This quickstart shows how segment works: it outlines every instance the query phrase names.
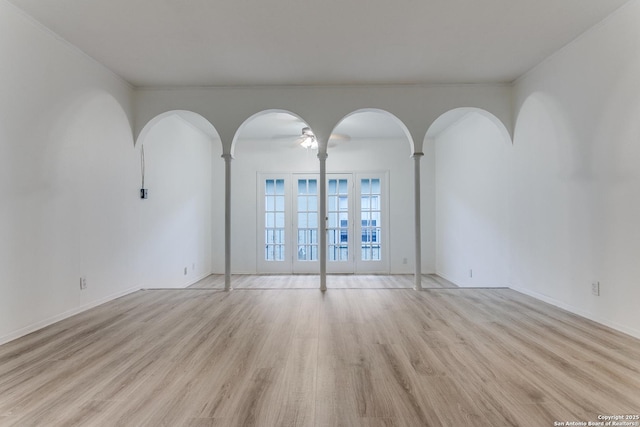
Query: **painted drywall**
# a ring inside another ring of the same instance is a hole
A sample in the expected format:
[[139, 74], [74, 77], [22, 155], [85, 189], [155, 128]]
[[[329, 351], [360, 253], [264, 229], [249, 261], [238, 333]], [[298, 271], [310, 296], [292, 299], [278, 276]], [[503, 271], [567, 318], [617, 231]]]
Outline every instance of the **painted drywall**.
[[[512, 287], [618, 329], [640, 337], [640, 319], [638, 315], [640, 264], [640, 197], [640, 80], [640, 1], [631, 1], [607, 19], [558, 52], [519, 80], [515, 86], [516, 123], [510, 185], [511, 259], [510, 283]], [[601, 296], [592, 296], [592, 284], [600, 281]]]
[[[258, 180], [259, 173], [318, 173], [319, 165], [317, 154], [314, 150], [306, 150], [295, 143], [294, 138], [289, 145], [275, 145], [267, 140], [243, 140], [238, 142], [235, 158], [232, 163], [232, 269], [234, 273], [256, 273], [259, 269], [256, 252], [258, 215], [256, 211]], [[388, 172], [390, 190], [389, 211], [389, 247], [390, 257], [389, 270], [393, 273], [411, 273], [413, 269], [413, 177], [412, 160], [408, 155], [408, 140], [374, 140], [355, 139], [329, 148], [329, 156], [327, 160], [327, 173]]]
[[487, 287], [506, 286], [508, 262], [507, 252], [508, 238], [507, 203], [507, 190], [508, 178], [507, 151], [510, 147], [510, 141], [505, 140], [498, 127], [480, 113], [470, 112], [435, 137], [435, 197], [436, 273], [461, 287]]
[[[209, 120], [219, 133], [224, 147], [229, 152], [235, 134], [245, 120], [257, 113], [271, 109], [280, 109], [290, 111], [300, 116], [321, 140], [327, 139], [337, 124], [348, 114], [366, 108], [376, 108], [393, 114], [406, 125], [414, 141], [416, 151], [420, 151], [425, 134], [433, 121], [443, 113], [457, 107], [475, 107], [485, 109], [499, 118], [510, 128], [512, 122], [511, 85], [470, 84], [466, 85], [432, 85], [305, 87], [291, 86], [277, 87], [147, 88], [136, 88], [135, 109], [137, 119], [135, 124], [136, 134], [154, 117], [169, 110], [184, 109], [200, 114]], [[411, 155], [411, 149], [407, 149], [407, 155]]]
[[[143, 235], [141, 253], [141, 286], [147, 288], [162, 288], [185, 287], [212, 273], [212, 241], [214, 237], [220, 239], [220, 234], [213, 232], [213, 181], [212, 176], [213, 154], [216, 149], [219, 157], [221, 149], [219, 141], [215, 141], [177, 115], [172, 115], [162, 119], [149, 130], [144, 139], [137, 143], [144, 147], [145, 171], [145, 186], [148, 190], [148, 199], [141, 201], [141, 223], [140, 230]], [[218, 182], [216, 187], [221, 187], [223, 183]]]
[[[6, 2], [0, 1], [0, 170], [0, 342], [6, 341], [137, 288], [138, 204], [136, 186], [138, 171], [130, 124], [131, 88], [117, 77], [72, 47], [61, 41]], [[86, 277], [88, 289], [80, 290], [80, 277]]]

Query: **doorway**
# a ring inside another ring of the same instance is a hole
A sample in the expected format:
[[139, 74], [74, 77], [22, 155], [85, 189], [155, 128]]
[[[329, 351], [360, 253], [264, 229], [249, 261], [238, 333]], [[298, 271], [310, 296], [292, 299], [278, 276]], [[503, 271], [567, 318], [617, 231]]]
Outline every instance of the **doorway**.
[[[256, 205], [259, 210], [257, 265], [260, 273], [302, 274], [317, 273], [319, 269], [319, 227], [320, 223], [318, 174], [258, 174], [258, 200]], [[353, 273], [388, 272], [387, 235], [386, 173], [329, 173], [327, 179], [327, 273]]]

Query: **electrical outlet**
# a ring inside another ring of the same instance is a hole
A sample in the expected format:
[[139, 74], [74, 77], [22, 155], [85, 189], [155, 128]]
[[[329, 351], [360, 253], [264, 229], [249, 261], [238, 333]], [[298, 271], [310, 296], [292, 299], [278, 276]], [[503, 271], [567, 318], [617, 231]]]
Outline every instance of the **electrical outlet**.
[[405, 266], [408, 262], [408, 259], [405, 257], [404, 259], [403, 257], [403, 262], [402, 262]]
[[469, 271], [469, 277], [472, 278], [473, 276], [473, 271], [471, 268]]
[[184, 275], [187, 275], [187, 267], [184, 267]]
[[600, 296], [600, 283], [598, 282], [593, 282], [592, 285], [592, 295], [596, 296]]
[[86, 277], [81, 277], [80, 280], [80, 289], [83, 290], [87, 288], [87, 284]]

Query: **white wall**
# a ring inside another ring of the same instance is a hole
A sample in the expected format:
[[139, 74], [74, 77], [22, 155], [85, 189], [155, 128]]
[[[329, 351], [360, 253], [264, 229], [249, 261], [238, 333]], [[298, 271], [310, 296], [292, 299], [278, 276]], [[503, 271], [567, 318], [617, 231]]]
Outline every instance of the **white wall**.
[[[510, 201], [512, 247], [511, 280], [512, 287], [640, 337], [640, 319], [638, 315], [640, 264], [640, 122], [640, 2], [632, 1], [608, 18], [541, 64], [517, 82], [515, 98], [517, 116], [512, 163]], [[592, 281], [600, 281], [601, 297], [591, 295]]]
[[[130, 121], [131, 88], [95, 62], [59, 40], [4, 1], [0, 1], [0, 133], [0, 342], [4, 342], [74, 313], [138, 288], [137, 258], [138, 234], [137, 189], [138, 165], [131, 134]], [[88, 289], [81, 291], [78, 284], [81, 276], [86, 276]]]
[[[221, 146], [219, 141], [215, 141], [185, 120], [175, 114], [162, 119], [151, 128], [143, 140], [137, 143], [144, 145], [145, 161], [145, 186], [148, 190], [148, 199], [141, 201], [141, 232], [143, 236], [141, 271], [141, 287], [152, 288], [185, 287], [212, 273], [212, 214], [213, 185], [212, 174], [213, 151], [220, 155]], [[220, 188], [223, 183], [219, 182], [215, 185]], [[216, 232], [216, 239], [223, 238]]]
[[[366, 172], [389, 172], [390, 198], [389, 202], [390, 236], [389, 248], [390, 254], [390, 269], [392, 273], [411, 273], [413, 269], [413, 229], [413, 161], [408, 155], [408, 140], [371, 140], [355, 139], [328, 149], [327, 173]], [[234, 273], [255, 273], [257, 269], [256, 243], [257, 224], [256, 209], [257, 173], [319, 173], [319, 163], [316, 152], [312, 150], [308, 151], [298, 146], [275, 146], [267, 140], [240, 140], [237, 145], [235, 159], [232, 163], [232, 269]], [[408, 261], [404, 265], [404, 257]]]
[[498, 127], [487, 118], [478, 113], [470, 112], [435, 137], [435, 197], [436, 273], [461, 287], [506, 286], [506, 277], [508, 265], [507, 249], [508, 239], [507, 200], [507, 151], [511, 142], [505, 140]]
[[465, 84], [459, 85], [366, 85], [323, 87], [301, 87], [297, 86], [265, 87], [151, 88], [140, 88], [136, 90], [135, 106], [136, 118], [135, 128], [137, 133], [153, 118], [167, 111], [178, 109], [193, 111], [208, 119], [216, 128], [228, 153], [235, 134], [245, 120], [257, 113], [271, 109], [290, 111], [300, 116], [313, 130], [320, 139], [328, 138], [335, 126], [348, 114], [363, 109], [379, 109], [391, 113], [404, 123], [412, 136], [417, 151], [421, 151], [423, 139], [432, 122], [445, 112], [458, 107], [476, 107], [489, 111], [509, 127], [512, 121], [511, 86], [506, 84]]

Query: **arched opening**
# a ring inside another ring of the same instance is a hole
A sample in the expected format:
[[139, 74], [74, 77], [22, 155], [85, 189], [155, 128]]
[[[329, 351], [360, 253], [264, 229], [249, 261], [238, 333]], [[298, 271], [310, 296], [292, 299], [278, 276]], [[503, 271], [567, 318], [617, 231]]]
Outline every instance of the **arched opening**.
[[[328, 142], [327, 179], [328, 248], [327, 269], [328, 273], [385, 274], [409, 274], [413, 272], [414, 225], [413, 216], [413, 166], [410, 156], [413, 152], [413, 140], [405, 125], [394, 114], [378, 109], [359, 109], [345, 116], [335, 127]], [[341, 286], [341, 277], [332, 277], [328, 284], [329, 288]], [[407, 280], [406, 287], [412, 287], [411, 281]]]
[[475, 108], [459, 108], [444, 113], [430, 127], [425, 138], [425, 154], [430, 171], [423, 173], [423, 198], [434, 202], [423, 210], [423, 224], [434, 224], [423, 236], [423, 246], [431, 257], [432, 264], [431, 268], [437, 275], [460, 287], [498, 287], [507, 285], [508, 236], [509, 232], [508, 211], [508, 159], [511, 142], [505, 127], [497, 118], [487, 111]]
[[148, 191], [148, 198], [141, 201], [141, 234], [143, 242], [141, 280], [142, 287], [163, 288], [186, 287], [213, 273], [222, 273], [224, 252], [223, 241], [224, 229], [223, 218], [224, 206], [218, 202], [224, 198], [224, 177], [220, 159], [222, 145], [218, 134], [213, 125], [197, 113], [179, 110], [164, 113], [151, 120], [143, 129], [136, 143], [141, 159], [141, 182]]
[[317, 148], [310, 146], [313, 138], [311, 127], [296, 114], [283, 110], [266, 110], [253, 115], [244, 122], [237, 131], [232, 144], [231, 151], [234, 157], [233, 168], [232, 202], [233, 222], [232, 257], [234, 261], [234, 273], [317, 273], [319, 269], [319, 217], [318, 210], [319, 193]]

